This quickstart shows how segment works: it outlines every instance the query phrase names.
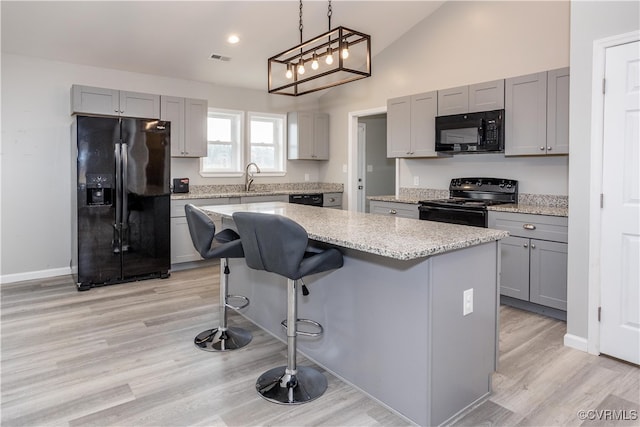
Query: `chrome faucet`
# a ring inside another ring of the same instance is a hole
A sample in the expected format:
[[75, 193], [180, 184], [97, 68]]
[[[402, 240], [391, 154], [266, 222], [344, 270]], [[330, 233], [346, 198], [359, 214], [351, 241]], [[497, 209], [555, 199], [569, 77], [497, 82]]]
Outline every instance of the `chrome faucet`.
[[253, 183], [254, 179], [253, 174], [249, 170], [251, 166], [255, 166], [255, 173], [260, 173], [260, 169], [256, 163], [252, 162], [246, 166], [245, 171], [245, 190], [246, 192], [250, 191], [251, 184]]

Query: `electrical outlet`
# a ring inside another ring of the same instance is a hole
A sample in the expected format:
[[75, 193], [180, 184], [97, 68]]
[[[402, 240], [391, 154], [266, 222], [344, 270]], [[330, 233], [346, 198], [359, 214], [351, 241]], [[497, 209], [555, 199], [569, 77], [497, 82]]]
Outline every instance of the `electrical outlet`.
[[419, 176], [414, 176], [413, 179], [413, 184], [414, 186], [418, 186], [419, 184]]
[[309, 181], [310, 178], [308, 173], [305, 173], [304, 175], [304, 179], [305, 181]]
[[466, 290], [463, 293], [463, 316], [467, 316], [473, 312], [473, 288]]

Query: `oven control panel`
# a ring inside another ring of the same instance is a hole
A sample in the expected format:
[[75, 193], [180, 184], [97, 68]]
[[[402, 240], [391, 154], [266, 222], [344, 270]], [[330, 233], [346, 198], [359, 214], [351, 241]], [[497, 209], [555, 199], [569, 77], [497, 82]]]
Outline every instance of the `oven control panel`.
[[473, 177], [469, 178], [455, 178], [450, 181], [450, 191], [481, 191], [503, 193], [517, 193], [517, 180], [496, 178], [478, 178]]

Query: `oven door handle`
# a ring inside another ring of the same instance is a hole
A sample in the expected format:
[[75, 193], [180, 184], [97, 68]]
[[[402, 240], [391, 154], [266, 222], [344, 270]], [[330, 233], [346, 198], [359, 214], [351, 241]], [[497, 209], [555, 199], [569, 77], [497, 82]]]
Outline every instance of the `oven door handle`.
[[430, 211], [428, 210], [437, 211], [459, 212], [468, 213], [472, 213], [477, 212], [482, 214], [486, 211], [483, 209], [473, 209], [463, 208], [449, 207], [427, 206], [420, 206], [419, 209], [421, 211]]

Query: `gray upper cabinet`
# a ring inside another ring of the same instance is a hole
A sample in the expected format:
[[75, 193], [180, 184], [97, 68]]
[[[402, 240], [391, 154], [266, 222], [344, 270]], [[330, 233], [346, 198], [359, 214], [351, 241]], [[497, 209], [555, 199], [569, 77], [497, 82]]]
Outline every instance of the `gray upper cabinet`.
[[77, 85], [73, 85], [71, 89], [71, 114], [89, 114], [119, 116], [128, 117], [158, 119], [160, 118], [160, 96], [151, 94], [115, 90], [111, 89], [101, 88]]
[[438, 91], [438, 115], [441, 116], [445, 115], [462, 114], [474, 112], [490, 111], [504, 108], [504, 87], [505, 83], [504, 79], [497, 80], [447, 89]]
[[548, 71], [506, 79], [505, 88], [505, 156], [519, 155], [567, 154], [569, 149], [568, 145], [569, 83], [569, 68]]
[[329, 114], [313, 112], [292, 112], [288, 114], [288, 158], [291, 160], [298, 160], [302, 159], [313, 160], [329, 160]]
[[193, 99], [167, 96], [161, 96], [161, 120], [166, 120], [171, 122], [171, 153], [172, 157], [207, 157], [207, 110], [208, 104], [206, 100]]
[[438, 102], [437, 115], [440, 116], [458, 114], [463, 114], [469, 112], [469, 86], [461, 86], [437, 91], [438, 95]]
[[548, 71], [547, 76], [547, 154], [569, 154], [569, 90], [570, 76], [569, 67]]
[[437, 157], [435, 150], [435, 116], [437, 115], [438, 95], [436, 91], [391, 99], [387, 103], [387, 157], [409, 158], [414, 157]]
[[505, 81], [503, 79], [493, 81], [475, 84], [469, 86], [469, 105], [468, 112], [478, 112], [504, 109], [504, 101]]

